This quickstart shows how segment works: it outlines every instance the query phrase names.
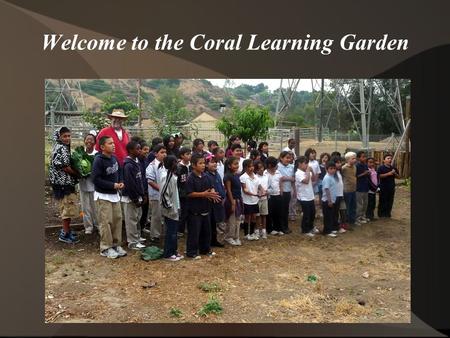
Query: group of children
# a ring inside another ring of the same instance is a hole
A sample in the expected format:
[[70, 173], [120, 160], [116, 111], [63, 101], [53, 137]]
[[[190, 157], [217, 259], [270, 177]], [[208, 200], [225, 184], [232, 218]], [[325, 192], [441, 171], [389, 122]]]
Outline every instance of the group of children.
[[[373, 220], [377, 194], [379, 190], [378, 217], [391, 217], [397, 171], [392, 165], [392, 156], [387, 154], [377, 170], [374, 158], [367, 158], [364, 151], [346, 153], [343, 158], [339, 152], [321, 154], [318, 162], [315, 149], [307, 149], [304, 156], [295, 157], [295, 140], [289, 140], [288, 145], [277, 158], [269, 155], [268, 142], [261, 142], [256, 149], [256, 142], [248, 142], [247, 158], [243, 158], [243, 151], [239, 136], [230, 137], [227, 149], [221, 148], [216, 141], [208, 141], [206, 151], [203, 139], [194, 139], [192, 148], [177, 146], [173, 135], [153, 139], [150, 147], [143, 139], [134, 136], [126, 147], [128, 155], [121, 166], [114, 155], [114, 140], [106, 135], [97, 140], [94, 134], [87, 135], [84, 140], [86, 153], [94, 157], [91, 175], [80, 180], [70, 162], [70, 130], [64, 126], [57, 133], [49, 171], [55, 198], [60, 200], [63, 227], [58, 239], [67, 243], [77, 243], [79, 238], [70, 230], [70, 219], [79, 216], [76, 202], [75, 187], [79, 179], [81, 202], [86, 234], [91, 234], [96, 227], [100, 235], [100, 255], [110, 258], [125, 256], [126, 252], [122, 247], [122, 222], [125, 222], [127, 248], [139, 250], [146, 247], [144, 233], [150, 234], [150, 242], [157, 244], [164, 237], [163, 258], [176, 262], [184, 258], [178, 251], [177, 244], [180, 237], [186, 236], [186, 257], [199, 260], [202, 255], [215, 256], [211, 247], [242, 246], [240, 231], [242, 227], [246, 241], [266, 239], [268, 234], [278, 236], [291, 233], [289, 226], [289, 214], [295, 212], [297, 203], [302, 209], [301, 232], [310, 238], [319, 233], [333, 237]], [[319, 230], [315, 225], [316, 213], [323, 216], [323, 229]], [[96, 153], [94, 147], [97, 141], [100, 151]]]

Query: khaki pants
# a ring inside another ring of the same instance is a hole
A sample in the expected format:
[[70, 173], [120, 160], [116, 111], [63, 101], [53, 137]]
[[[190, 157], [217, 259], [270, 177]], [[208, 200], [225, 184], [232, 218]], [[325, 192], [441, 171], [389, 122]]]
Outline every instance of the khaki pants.
[[61, 219], [70, 219], [75, 218], [79, 216], [79, 207], [77, 201], [77, 195], [74, 193], [70, 193], [72, 194], [66, 195], [59, 201]]
[[226, 233], [227, 228], [227, 224], [224, 222], [218, 222], [220, 223], [216, 223], [216, 238], [218, 243], [223, 244], [225, 243]]
[[134, 203], [130, 202], [131, 203], [122, 203], [123, 207], [125, 223], [126, 231], [128, 246], [139, 243], [139, 239], [141, 234], [140, 230], [140, 218], [142, 214], [142, 207], [137, 207]]
[[368, 192], [356, 192], [356, 202], [357, 206], [356, 215], [356, 219], [358, 219], [366, 216], [366, 212], [368, 203]]
[[109, 201], [99, 199], [95, 202], [96, 204], [97, 216], [99, 224], [100, 240], [100, 252], [109, 248], [121, 245], [122, 239], [122, 215], [120, 202], [113, 203]]
[[80, 198], [81, 208], [83, 215], [83, 223], [86, 230], [93, 230], [94, 225], [97, 226], [97, 219], [95, 211], [94, 195], [94, 191], [90, 192], [80, 191]]
[[150, 200], [149, 203], [151, 211], [151, 218], [150, 237], [153, 238], [158, 238], [161, 236], [162, 228], [162, 224], [163, 220], [161, 216], [161, 207], [159, 203], [159, 200]]
[[240, 217], [236, 217], [234, 213], [232, 213], [226, 223], [226, 232], [225, 239], [232, 239], [237, 240], [239, 239], [240, 231]]

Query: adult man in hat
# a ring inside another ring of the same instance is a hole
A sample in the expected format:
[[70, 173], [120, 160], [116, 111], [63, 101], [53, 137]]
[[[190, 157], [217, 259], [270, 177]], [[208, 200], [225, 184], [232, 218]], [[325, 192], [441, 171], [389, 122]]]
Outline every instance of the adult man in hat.
[[96, 148], [100, 152], [99, 141], [103, 136], [108, 136], [113, 139], [115, 148], [114, 153], [121, 168], [123, 166], [123, 162], [127, 155], [126, 146], [129, 141], [129, 133], [121, 126], [127, 117], [122, 109], [114, 109], [111, 114], [108, 114], [108, 116], [111, 120], [111, 126], [103, 128], [96, 137], [97, 141]]

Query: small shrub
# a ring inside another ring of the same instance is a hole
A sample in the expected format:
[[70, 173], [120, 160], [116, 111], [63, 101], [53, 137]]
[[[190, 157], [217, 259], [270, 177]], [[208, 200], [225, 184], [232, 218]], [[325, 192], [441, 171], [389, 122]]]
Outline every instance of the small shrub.
[[220, 303], [216, 298], [212, 297], [211, 297], [206, 304], [202, 306], [202, 308], [198, 311], [197, 315], [204, 317], [212, 313], [217, 315], [222, 313], [223, 309]]
[[169, 313], [171, 317], [179, 318], [182, 317], [182, 311], [180, 309], [176, 308], [175, 309], [174, 307], [170, 309]]
[[198, 284], [198, 288], [205, 292], [216, 292], [221, 291], [221, 290], [220, 286], [216, 283], [210, 283], [204, 282], [206, 283], [201, 283], [199, 286]]

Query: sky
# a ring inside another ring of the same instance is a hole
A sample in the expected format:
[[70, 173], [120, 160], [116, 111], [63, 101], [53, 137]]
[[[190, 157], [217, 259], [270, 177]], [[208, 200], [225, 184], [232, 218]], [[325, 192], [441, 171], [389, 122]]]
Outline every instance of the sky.
[[[234, 87], [243, 84], [256, 85], [260, 83], [264, 83], [271, 91], [278, 89], [280, 85], [280, 79], [231, 79], [234, 83]], [[299, 84], [297, 88], [298, 91], [304, 90], [305, 91], [311, 91], [312, 89], [311, 79], [301, 79]], [[214, 85], [221, 87], [223, 87], [226, 79], [206, 79]], [[313, 80], [315, 89], [319, 91], [320, 85], [320, 80]], [[283, 86], [285, 89], [288, 85], [287, 79], [283, 79]]]

